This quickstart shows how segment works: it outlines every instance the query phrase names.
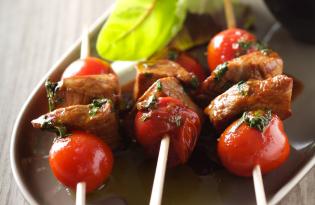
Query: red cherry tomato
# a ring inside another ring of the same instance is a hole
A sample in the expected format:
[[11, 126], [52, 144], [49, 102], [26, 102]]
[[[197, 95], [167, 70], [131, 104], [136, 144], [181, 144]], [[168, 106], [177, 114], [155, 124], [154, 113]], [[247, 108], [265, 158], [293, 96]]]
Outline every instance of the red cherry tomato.
[[[193, 111], [182, 104], [179, 100], [169, 97], [159, 98], [155, 108], [149, 111], [138, 111], [135, 120], [135, 130], [137, 139], [151, 156], [157, 156], [159, 152], [160, 142], [165, 135], [169, 136], [171, 140], [168, 163], [171, 166], [175, 166], [186, 162], [195, 146], [201, 127], [201, 122], [199, 116]], [[143, 117], [147, 116], [147, 118]]]
[[49, 160], [50, 166], [56, 178], [63, 184], [71, 189], [75, 189], [78, 182], [86, 182], [86, 191], [91, 192], [100, 186], [107, 179], [111, 172], [113, 165], [113, 156], [109, 147], [100, 139], [94, 135], [79, 131], [74, 131], [69, 137], [57, 139], [53, 144], [50, 151]]
[[247, 123], [243, 123], [239, 126], [239, 121], [236, 121], [229, 126], [220, 137], [218, 144], [218, 154], [224, 166], [231, 172], [240, 176], [251, 176], [253, 168], [257, 165], [260, 165], [263, 174], [264, 174], [273, 170], [280, 166], [289, 157], [290, 148], [287, 136], [283, 128], [283, 122], [275, 115], [273, 115], [269, 123], [262, 132], [255, 128], [250, 127]]
[[[212, 72], [218, 65], [230, 60], [239, 56], [241, 52], [240, 51], [239, 42], [252, 42], [256, 41], [256, 39], [254, 35], [244, 30], [236, 28], [232, 28], [223, 31], [214, 36], [211, 40], [208, 46], [208, 64]], [[249, 53], [253, 50], [248, 50]]]
[[62, 79], [71, 77], [76, 76], [89, 75], [93, 75], [104, 74], [112, 72], [112, 71], [109, 64], [97, 58], [91, 57], [89, 57], [85, 59], [84, 60], [80, 59], [72, 63], [67, 67], [62, 76]]
[[206, 76], [203, 70], [201, 65], [198, 62], [198, 61], [191, 56], [186, 53], [182, 52], [183, 53], [180, 53], [178, 57], [177, 57], [175, 61], [179, 64], [189, 72], [191, 72], [195, 74], [198, 78], [201, 83], [204, 79], [205, 81]]

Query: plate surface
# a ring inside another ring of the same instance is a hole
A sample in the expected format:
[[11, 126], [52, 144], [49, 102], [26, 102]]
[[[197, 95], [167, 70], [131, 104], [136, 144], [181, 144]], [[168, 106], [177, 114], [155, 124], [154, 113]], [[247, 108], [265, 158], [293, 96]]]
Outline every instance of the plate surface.
[[[275, 204], [299, 181], [314, 164], [315, 160], [314, 155], [315, 151], [313, 129], [313, 120], [315, 116], [315, 82], [312, 78], [315, 76], [314, 63], [315, 47], [294, 41], [287, 32], [277, 24], [261, 2], [254, 2], [248, 1], [252, 7], [256, 16], [257, 34], [258, 38], [263, 39], [276, 51], [283, 57], [285, 64], [285, 72], [301, 80], [305, 89], [293, 103], [293, 116], [284, 123], [292, 147], [289, 160], [280, 168], [264, 177], [266, 193], [270, 204]], [[79, 40], [51, 70], [39, 84], [23, 107], [14, 127], [11, 146], [11, 163], [15, 179], [27, 200], [32, 204], [74, 204], [74, 195], [58, 183], [53, 176], [49, 167], [47, 157], [53, 138], [51, 133], [44, 132], [32, 128], [30, 122], [34, 118], [47, 111], [47, 105], [43, 83], [48, 76], [53, 80], [57, 80], [65, 67], [79, 57]], [[252, 180], [236, 177], [223, 170], [219, 170], [209, 175], [200, 177], [194, 174], [189, 167], [183, 166], [167, 172], [163, 203], [164, 205], [179, 204], [183, 205], [190, 204], [255, 204], [255, 198]], [[99, 191], [88, 197], [89, 204], [119, 205], [127, 202], [132, 205], [148, 204], [155, 166], [153, 161], [148, 161], [139, 147], [135, 146], [130, 150], [123, 153], [116, 157], [114, 172], [108, 184]], [[92, 45], [95, 45], [95, 37], [107, 15], [105, 14], [91, 28]], [[131, 74], [122, 72], [120, 76], [123, 82], [127, 82]]]

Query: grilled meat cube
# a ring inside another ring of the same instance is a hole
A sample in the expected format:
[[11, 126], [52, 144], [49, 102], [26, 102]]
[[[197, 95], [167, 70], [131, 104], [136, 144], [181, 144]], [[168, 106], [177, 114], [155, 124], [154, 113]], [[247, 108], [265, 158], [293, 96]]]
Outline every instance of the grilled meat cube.
[[59, 108], [36, 119], [32, 120], [32, 124], [34, 128], [40, 128], [48, 130], [53, 130], [59, 126], [65, 126], [69, 130], [83, 130], [90, 133], [94, 134], [99, 137], [113, 149], [118, 148], [121, 144], [121, 139], [118, 132], [118, 122], [116, 114], [113, 109], [113, 103], [109, 100], [104, 99], [96, 105], [92, 104], [86, 105], [74, 105], [63, 108]]
[[222, 94], [216, 97], [205, 110], [205, 114], [209, 115], [210, 120], [215, 127], [219, 130], [224, 129], [228, 124], [242, 113], [246, 111], [257, 109], [271, 109], [273, 113], [277, 114], [281, 119], [287, 119], [291, 114], [291, 97], [292, 93], [293, 79], [284, 75], [279, 75], [272, 78], [265, 80], [250, 80], [246, 82], [241, 82], [235, 85]]
[[144, 62], [138, 64], [136, 68], [137, 68], [137, 74], [135, 82], [134, 93], [134, 98], [136, 99], [140, 97], [155, 81], [161, 78], [168, 77], [176, 77], [185, 87], [190, 88], [194, 88], [198, 87], [199, 83], [198, 78], [192, 73], [190, 73], [178, 64], [172, 61], [168, 60], [158, 60], [154, 61]]
[[202, 119], [203, 114], [201, 110], [199, 108], [190, 98], [185, 92], [183, 88], [179, 82], [175, 77], [165, 77], [167, 78], [162, 78], [158, 80], [152, 85], [147, 90], [138, 100], [136, 105], [139, 110], [147, 108], [152, 102], [152, 100], [156, 99], [159, 97], [172, 97], [180, 100], [183, 104], [197, 113], [201, 118]]
[[211, 99], [222, 93], [235, 84], [241, 81], [246, 81], [252, 79], [262, 80], [282, 74], [283, 70], [283, 61], [276, 52], [270, 51], [256, 51], [251, 53], [244, 55], [229, 61], [218, 66], [211, 74], [202, 84], [202, 91], [208, 95], [209, 94]]
[[55, 84], [51, 83], [50, 86], [46, 86], [47, 93], [52, 95], [50, 100], [56, 109], [57, 108], [65, 107], [73, 105], [85, 105], [91, 103], [93, 99], [102, 98], [106, 98], [112, 100], [116, 104], [120, 96], [120, 89], [118, 79], [115, 74], [104, 74], [100, 75], [77, 76], [73, 77], [64, 79]]

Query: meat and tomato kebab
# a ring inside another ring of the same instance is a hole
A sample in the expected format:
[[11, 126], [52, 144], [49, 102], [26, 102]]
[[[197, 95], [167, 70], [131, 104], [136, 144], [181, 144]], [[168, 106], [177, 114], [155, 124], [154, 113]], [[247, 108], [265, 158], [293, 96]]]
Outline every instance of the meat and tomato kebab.
[[[223, 165], [230, 171], [237, 175], [244, 176], [251, 176], [251, 171], [255, 165], [259, 164], [264, 174], [280, 166], [287, 158], [289, 154], [289, 143], [283, 128], [282, 121], [291, 115], [291, 100], [293, 79], [283, 74], [283, 61], [277, 53], [259, 44], [253, 35], [241, 29], [230, 29], [217, 35], [210, 43], [208, 49], [209, 66], [212, 71], [210, 76], [206, 80], [201, 65], [190, 55], [180, 52], [181, 60], [162, 58], [141, 62], [136, 66], [137, 72], [133, 91], [134, 103], [128, 114], [133, 118], [132, 128], [124, 128], [124, 130], [134, 130], [134, 137], [143, 147], [150, 156], [157, 157], [161, 139], [166, 136], [171, 137], [168, 166], [176, 166], [187, 162], [195, 147], [203, 125], [208, 119], [218, 132], [222, 133], [218, 143], [218, 154]], [[89, 192], [97, 188], [106, 180], [110, 173], [113, 165], [113, 158], [110, 150], [118, 151], [125, 146], [119, 131], [124, 124], [120, 123], [119, 114], [123, 103], [121, 89], [116, 75], [107, 63], [95, 58], [89, 58], [79, 65], [77, 61], [69, 66], [64, 73], [62, 79], [58, 82], [46, 81], [46, 88], [50, 112], [32, 121], [33, 127], [54, 131], [59, 135], [55, 143], [63, 143], [68, 140], [72, 142], [57, 146], [53, 146], [50, 152], [50, 164], [56, 177], [64, 184], [73, 189], [77, 182], [86, 181]], [[82, 157], [72, 161], [68, 159], [80, 143], [92, 145], [82, 151]], [[97, 159], [91, 154], [83, 157], [84, 153], [92, 153], [99, 148], [103, 154]], [[208, 106], [203, 106], [198, 100], [200, 95], [206, 96]], [[100, 164], [96, 167], [92, 167], [92, 163], [84, 160], [96, 161]], [[221, 43], [215, 43], [217, 36], [221, 37]], [[84, 141], [78, 136], [85, 136]], [[60, 154], [60, 148], [65, 152]]]

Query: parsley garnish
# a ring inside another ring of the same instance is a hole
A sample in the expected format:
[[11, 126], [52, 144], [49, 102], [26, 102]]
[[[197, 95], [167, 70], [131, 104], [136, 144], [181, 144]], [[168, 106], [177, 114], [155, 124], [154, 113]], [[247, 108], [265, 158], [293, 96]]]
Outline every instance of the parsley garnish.
[[54, 123], [53, 124], [52, 119], [47, 119], [47, 118], [45, 115], [43, 123], [41, 124], [41, 128], [45, 130], [51, 131], [56, 133], [57, 135], [57, 136], [61, 137], [65, 137], [69, 134], [67, 134], [67, 130], [65, 126], [62, 124], [58, 123]]
[[143, 106], [144, 109], [148, 109], [154, 107], [156, 104], [158, 100], [155, 95], [151, 95], [148, 99], [147, 102], [146, 100]]
[[180, 127], [181, 125], [182, 117], [179, 115], [174, 115], [176, 116], [172, 116], [169, 118], [169, 122], [176, 124], [177, 127]]
[[198, 76], [197, 78], [195, 75], [193, 75], [191, 81], [190, 82], [192, 87], [196, 89], [197, 88], [198, 88], [200, 83], [199, 82]]
[[162, 91], [163, 87], [162, 88], [162, 84], [159, 79], [157, 82], [157, 88], [156, 86], [157, 90], [158, 91]]
[[267, 125], [268, 125], [272, 117], [272, 115], [271, 110], [265, 111], [261, 110], [257, 110], [257, 111], [244, 112], [242, 118], [243, 122], [247, 123], [250, 127], [255, 128], [262, 132]]
[[228, 69], [228, 64], [226, 61], [225, 63], [218, 65], [213, 72], [214, 72], [215, 77], [213, 78], [217, 81], [219, 81], [224, 75]]
[[142, 123], [143, 122], [149, 119], [150, 118], [152, 113], [151, 112], [151, 111], [147, 113], [144, 113], [142, 114], [140, 120], [141, 118]]
[[240, 56], [245, 54], [248, 53], [248, 50], [253, 49], [253, 50], [257, 50], [261, 51], [264, 55], [268, 55], [270, 51], [266, 45], [258, 41], [257, 42], [251, 41], [246, 41], [242, 40], [238, 42], [237, 42], [236, 46], [239, 48], [236, 54], [236, 56]]
[[[48, 94], [46, 94], [48, 101], [49, 112], [53, 111], [55, 108], [55, 102], [54, 98], [56, 94], [56, 92], [58, 89], [58, 83], [51, 82], [48, 78], [48, 81], [47, 79], [45, 83], [46, 93]], [[58, 101], [62, 100], [63, 99], [58, 99]]]
[[108, 102], [110, 101], [107, 99], [94, 99], [90, 105], [89, 103], [89, 114], [91, 117], [95, 115], [102, 106], [103, 105], [107, 103]]
[[237, 83], [237, 87], [239, 92], [244, 96], [247, 96], [248, 94], [249, 88], [248, 84], [244, 81], [239, 81], [241, 82]]
[[177, 51], [171, 50], [168, 52], [168, 59], [174, 61], [178, 58], [179, 54]]

